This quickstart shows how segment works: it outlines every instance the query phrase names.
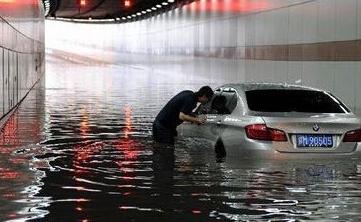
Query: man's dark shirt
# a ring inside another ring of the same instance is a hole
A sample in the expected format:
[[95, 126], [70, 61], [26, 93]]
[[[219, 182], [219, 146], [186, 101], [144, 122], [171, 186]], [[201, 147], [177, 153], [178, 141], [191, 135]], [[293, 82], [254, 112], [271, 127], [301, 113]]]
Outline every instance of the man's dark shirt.
[[189, 90], [186, 90], [181, 92], [172, 98], [163, 108], [157, 116], [155, 120], [162, 124], [165, 127], [169, 129], [175, 130], [177, 126], [181, 124], [183, 121], [179, 119], [179, 115], [181, 111], [185, 114], [190, 115], [197, 104], [197, 99], [195, 93]]

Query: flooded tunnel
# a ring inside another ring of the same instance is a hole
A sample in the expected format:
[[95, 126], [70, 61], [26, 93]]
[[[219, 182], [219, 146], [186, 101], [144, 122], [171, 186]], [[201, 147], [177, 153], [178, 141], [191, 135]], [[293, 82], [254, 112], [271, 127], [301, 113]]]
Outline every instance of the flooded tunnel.
[[[198, 0], [194, 1], [166, 0], [0, 0], [0, 204], [0, 221], [307, 221], [358, 221], [361, 216], [361, 90], [359, 86], [361, 82], [361, 0], [338, 1], [334, 0]], [[184, 122], [179, 113], [189, 114], [183, 109], [179, 112], [176, 142], [172, 145], [154, 142], [154, 122], [176, 95], [185, 90], [195, 96], [197, 104]], [[215, 94], [201, 105], [197, 92], [203, 86], [210, 86]], [[226, 112], [216, 109], [215, 101], [224, 97]], [[202, 116], [205, 122], [197, 122]]]

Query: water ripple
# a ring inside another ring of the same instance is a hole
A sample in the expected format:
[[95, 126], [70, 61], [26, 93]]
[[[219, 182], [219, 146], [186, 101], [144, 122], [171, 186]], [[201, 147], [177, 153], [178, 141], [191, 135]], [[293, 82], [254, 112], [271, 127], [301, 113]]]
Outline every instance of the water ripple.
[[173, 95], [181, 90], [199, 87], [187, 83], [188, 79], [168, 81], [160, 80], [154, 74], [119, 66], [91, 67], [73, 64], [62, 66], [52, 58], [48, 70], [45, 86], [33, 91], [7, 126], [0, 138], [1, 145], [0, 154], [0, 221], [7, 221], [176, 221], [298, 221], [307, 220], [330, 221], [357, 221], [361, 216], [361, 167], [359, 159], [335, 160], [246, 161], [227, 158], [220, 160], [206, 141], [193, 139], [179, 140], [174, 149], [154, 146], [151, 137], [152, 121], [163, 104]]

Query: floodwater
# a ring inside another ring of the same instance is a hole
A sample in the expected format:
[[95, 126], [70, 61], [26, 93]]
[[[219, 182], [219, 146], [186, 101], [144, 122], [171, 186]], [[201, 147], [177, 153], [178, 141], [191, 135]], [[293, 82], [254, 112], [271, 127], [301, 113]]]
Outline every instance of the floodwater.
[[247, 161], [228, 157], [219, 159], [206, 142], [193, 139], [180, 139], [174, 149], [163, 147], [154, 147], [151, 137], [151, 123], [158, 111], [171, 96], [183, 89], [197, 89], [206, 80], [193, 76], [183, 76], [179, 73], [155, 73], [148, 69], [135, 66], [96, 64], [85, 64], [78, 62], [68, 62], [52, 57], [47, 57], [47, 77], [33, 90], [8, 122], [0, 137], [0, 221], [78, 221], [82, 222], [101, 221], [303, 221], [307, 220], [326, 221], [358, 221], [361, 217], [361, 163], [359, 159], [303, 160], [264, 161], [260, 160]]

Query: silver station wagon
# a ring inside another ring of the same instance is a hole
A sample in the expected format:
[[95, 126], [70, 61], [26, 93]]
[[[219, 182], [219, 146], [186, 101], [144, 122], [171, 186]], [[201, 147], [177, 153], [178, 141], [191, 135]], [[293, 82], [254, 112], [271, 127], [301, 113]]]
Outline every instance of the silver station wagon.
[[227, 84], [216, 89], [214, 96], [208, 104], [199, 106], [195, 112], [199, 115], [205, 115], [208, 121], [203, 125], [184, 123], [178, 127], [178, 135], [185, 137], [192, 137], [203, 138], [209, 141], [216, 151], [229, 155], [245, 158], [262, 157], [278, 158], [284, 156], [328, 156], [327, 154], [338, 156], [361, 154], [361, 119], [354, 114], [337, 98], [328, 92], [312, 88], [302, 86], [266, 83], [244, 83], [242, 84]]

